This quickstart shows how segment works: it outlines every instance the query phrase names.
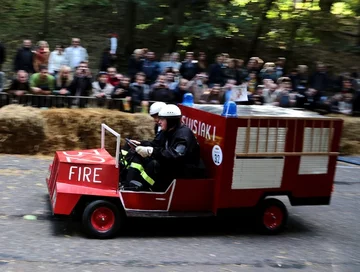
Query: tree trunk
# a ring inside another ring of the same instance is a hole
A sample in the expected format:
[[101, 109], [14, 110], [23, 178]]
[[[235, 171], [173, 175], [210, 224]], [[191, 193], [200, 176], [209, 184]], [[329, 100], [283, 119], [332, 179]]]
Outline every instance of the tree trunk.
[[50, 4], [50, 0], [44, 0], [44, 11], [43, 24], [43, 28], [42, 39], [44, 39], [45, 40], [48, 35], [49, 25], [49, 16]]
[[250, 44], [250, 47], [248, 53], [248, 59], [249, 59], [254, 56], [254, 55], [256, 52], [259, 40], [260, 35], [261, 36], [263, 28], [267, 20], [266, 16], [268, 11], [271, 9], [272, 5], [275, 0], [266, 0], [265, 7], [262, 12], [259, 23], [257, 27], [253, 38]]
[[178, 42], [179, 37], [178, 32], [179, 34], [179, 27], [183, 26], [185, 16], [184, 18], [185, 8], [186, 2], [184, 1], [171, 0], [170, 5], [170, 15], [171, 15], [169, 24], [171, 25], [171, 29], [169, 37], [169, 41], [168, 52], [175, 52], [176, 50], [177, 40]]
[[135, 37], [136, 18], [137, 12], [137, 5], [135, 1], [136, 0], [128, 0], [125, 6], [125, 14], [123, 23], [125, 27], [124, 26], [125, 31], [123, 39], [124, 41], [124, 56], [126, 57], [130, 56], [133, 52], [135, 48], [135, 41], [134, 43]]
[[319, 6], [321, 10], [322, 11], [328, 13], [332, 12], [331, 11], [332, 5], [337, 1], [335, 0], [320, 0], [319, 2]]
[[292, 59], [294, 51], [294, 48], [296, 43], [297, 31], [300, 26], [301, 23], [295, 19], [294, 20], [292, 23], [292, 26], [290, 34], [290, 38], [289, 42], [287, 46], [287, 49], [285, 57], [286, 57], [285, 70], [288, 70], [289, 67], [292, 66]]

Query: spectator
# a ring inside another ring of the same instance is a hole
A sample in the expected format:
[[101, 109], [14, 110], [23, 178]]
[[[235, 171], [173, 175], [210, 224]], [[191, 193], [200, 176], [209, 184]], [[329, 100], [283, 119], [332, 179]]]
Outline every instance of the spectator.
[[2, 42], [0, 40], [0, 71], [2, 71], [2, 66], [5, 61], [6, 57], [6, 49]]
[[73, 38], [72, 41], [72, 45], [66, 48], [64, 52], [67, 65], [71, 67], [72, 70], [75, 70], [77, 66], [78, 67], [80, 63], [84, 61], [88, 61], [88, 54], [86, 49], [80, 45], [80, 39], [78, 38]]
[[171, 91], [175, 92], [175, 90], [178, 84], [179, 83], [175, 81], [175, 76], [173, 72], [171, 71], [167, 71], [165, 75], [166, 75], [166, 83]]
[[149, 96], [150, 101], [157, 101], [164, 102], [170, 104], [174, 103], [175, 101], [175, 97], [174, 92], [170, 90], [168, 84], [166, 84], [166, 76], [164, 75], [159, 75], [157, 81], [153, 86]]
[[286, 62], [286, 58], [282, 57], [278, 57], [277, 61], [276, 62], [275, 70], [276, 78], [277, 78], [281, 77], [285, 75], [285, 71], [284, 70]]
[[[74, 79], [73, 80], [68, 88], [69, 91], [72, 96], [90, 96], [92, 88], [92, 77], [91, 72], [86, 63], [87, 62], [81, 62], [79, 66], [77, 67]], [[87, 104], [87, 99], [85, 98], [79, 99], [81, 98], [77, 98], [72, 101], [72, 104], [81, 108], [84, 108]]]
[[169, 67], [170, 69], [170, 54], [168, 53], [164, 53], [160, 62], [159, 63], [159, 67], [160, 73], [164, 73]]
[[176, 89], [175, 92], [175, 99], [176, 103], [182, 103], [183, 101], [183, 97], [185, 93], [189, 93], [190, 91], [190, 85], [188, 80], [183, 78], [181, 80], [180, 78], [179, 84]]
[[14, 62], [14, 71], [16, 72], [20, 70], [23, 70], [30, 74], [34, 73], [34, 69], [33, 64], [34, 54], [32, 50], [31, 51], [32, 44], [31, 40], [24, 40], [23, 43], [23, 47], [19, 49], [18, 50], [15, 57]]
[[34, 54], [33, 61], [34, 59], [34, 64], [33, 64], [35, 72], [39, 72], [41, 66], [48, 66], [49, 56], [50, 52], [49, 51], [49, 46], [47, 42], [45, 41], [39, 41], [37, 45], [37, 47], [35, 51], [34, 50]]
[[263, 105], [265, 102], [264, 92], [263, 91], [265, 87], [264, 85], [258, 85], [256, 89], [256, 93], [251, 96], [251, 100], [252, 104], [257, 105]]
[[246, 68], [244, 66], [244, 61], [241, 59], [235, 59], [236, 63], [236, 68], [238, 71], [240, 78], [240, 85], [248, 76], [248, 72]]
[[225, 69], [224, 64], [224, 58], [222, 54], [220, 54], [216, 56], [216, 62], [210, 66], [209, 75], [209, 86], [211, 87], [215, 84], [225, 85], [224, 84], [224, 79], [223, 70]]
[[30, 85], [33, 93], [38, 94], [48, 95], [51, 94], [54, 89], [55, 85], [55, 81], [54, 77], [48, 74], [48, 70], [46, 66], [40, 66], [40, 70], [39, 72], [32, 75], [30, 79]]
[[70, 92], [68, 89], [71, 84], [71, 83], [73, 80], [73, 76], [71, 72], [71, 68], [68, 66], [62, 66], [59, 71], [55, 78], [56, 79], [55, 84], [56, 82], [55, 87], [56, 93], [59, 94], [63, 95], [70, 94]]
[[241, 81], [240, 74], [237, 68], [236, 67], [236, 60], [234, 59], [230, 59], [229, 58], [227, 67], [223, 69], [223, 80], [222, 85], [224, 85], [227, 80], [231, 79], [235, 80], [237, 85], [240, 85]]
[[259, 69], [258, 68], [259, 64], [258, 62], [258, 58], [256, 57], [251, 57], [247, 64], [246, 69], [247, 69], [247, 73], [250, 74], [251, 72], [255, 72], [256, 74], [261, 70]]
[[108, 84], [108, 74], [105, 72], [99, 72], [97, 79], [99, 79], [98, 80], [92, 83], [92, 96], [96, 97], [97, 101], [97, 105], [100, 107], [104, 106], [107, 98], [110, 98], [114, 88], [109, 82]]
[[54, 76], [56, 76], [62, 66], [66, 64], [66, 61], [64, 53], [64, 46], [62, 45], [56, 45], [55, 50], [50, 53], [49, 60], [49, 73]]
[[207, 72], [208, 66], [207, 68], [206, 54], [203, 52], [199, 52], [198, 63], [198, 73]]
[[25, 95], [30, 93], [31, 92], [30, 83], [29, 85], [28, 75], [26, 71], [20, 70], [17, 73], [16, 78], [12, 80], [11, 84], [8, 89], [8, 93], [16, 100], [21, 104], [26, 104], [27, 102], [27, 98]]
[[185, 59], [182, 63], [179, 70], [181, 75], [184, 79], [191, 80], [195, 77], [198, 72], [198, 65], [194, 60], [194, 56], [193, 52], [187, 52], [186, 55]]
[[113, 86], [117, 86], [120, 82], [120, 80], [122, 76], [123, 75], [117, 74], [117, 69], [114, 67], [109, 67], [107, 70], [107, 74], [108, 80], [107, 78], [107, 83], [111, 84]]
[[155, 56], [154, 52], [147, 52], [146, 57], [143, 63], [142, 70], [142, 71], [146, 76], [146, 84], [151, 85], [155, 82], [157, 78], [160, 73], [160, 68], [159, 63], [155, 60]]
[[129, 94], [130, 82], [130, 78], [125, 76], [120, 80], [120, 82], [113, 90], [111, 97], [114, 98], [124, 98], [128, 96]]
[[181, 66], [181, 63], [179, 61], [179, 53], [175, 52], [174, 52], [170, 55], [169, 66], [167, 67], [172, 68], [173, 72], [175, 70], [179, 71]]
[[207, 103], [212, 104], [220, 104], [223, 96], [223, 92], [221, 87], [220, 84], [214, 84], [213, 88], [211, 89], [209, 89], [209, 93], [207, 98], [206, 101]]
[[249, 93], [254, 94], [256, 90], [258, 84], [256, 75], [257, 75], [255, 71], [251, 71], [249, 74], [249, 79], [247, 83], [247, 88]]
[[[55, 87], [55, 80], [53, 76], [49, 75], [48, 70], [46, 66], [40, 66], [40, 71], [37, 73], [33, 74], [30, 78], [30, 86], [33, 93], [37, 95], [50, 95], [53, 91]], [[33, 98], [32, 105], [38, 107], [51, 107], [51, 100], [49, 97], [43, 96], [38, 96]]]
[[[130, 96], [130, 78], [125, 76], [120, 80], [120, 81], [119, 85], [114, 88], [112, 94], [111, 93], [111, 98], [116, 99], [123, 99]], [[129, 101], [123, 100], [121, 101], [112, 101], [112, 108], [115, 109], [119, 109], [122, 111], [130, 111]]]
[[118, 36], [115, 32], [111, 32], [110, 35], [110, 53], [112, 57], [112, 58], [116, 58], [117, 49], [118, 45]]
[[58, 72], [55, 77], [55, 90], [52, 92], [58, 96], [55, 99], [56, 103], [56, 107], [65, 107], [63, 106], [71, 107], [71, 99], [64, 97], [70, 94], [69, 88], [73, 79], [73, 77], [70, 66], [61, 66], [60, 70]]
[[316, 100], [317, 101], [326, 91], [328, 87], [330, 82], [329, 83], [330, 80], [326, 72], [326, 67], [323, 63], [319, 63], [318, 65], [317, 63], [317, 70], [310, 78], [309, 82], [310, 88], [314, 89], [315, 92], [313, 96]]
[[142, 71], [144, 59], [143, 61], [144, 52], [143, 49], [136, 49], [131, 57], [130, 56], [128, 67], [128, 74], [131, 79], [131, 81], [132, 83], [135, 79], [136, 74]]
[[208, 77], [206, 73], [201, 73], [197, 75], [196, 76], [193, 80], [189, 82], [190, 89], [194, 99], [194, 103], [205, 103], [206, 99], [206, 98], [203, 97], [208, 93], [208, 88], [209, 90], [207, 83]]
[[106, 72], [109, 67], [113, 67], [114, 65], [114, 59], [112, 54], [110, 48], [107, 48], [103, 51], [100, 62], [99, 71], [101, 71]]
[[276, 82], [278, 77], [276, 73], [275, 63], [270, 62], [266, 62], [268, 63], [265, 63], [259, 74], [259, 77], [261, 80], [266, 79], [270, 79]]
[[139, 106], [146, 107], [148, 106], [148, 104], [149, 86], [145, 84], [145, 81], [146, 77], [144, 73], [141, 72], [137, 74], [136, 73], [135, 82], [130, 85], [130, 90], [129, 95], [130, 96], [126, 97], [126, 101], [131, 102], [131, 112], [133, 112], [134, 113]]

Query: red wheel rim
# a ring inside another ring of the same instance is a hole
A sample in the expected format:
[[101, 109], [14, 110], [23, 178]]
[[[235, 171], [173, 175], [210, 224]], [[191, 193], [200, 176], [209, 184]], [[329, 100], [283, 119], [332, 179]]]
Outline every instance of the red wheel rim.
[[112, 228], [115, 222], [115, 217], [114, 213], [110, 208], [104, 207], [100, 207], [95, 210], [92, 214], [91, 219], [91, 223], [95, 230], [102, 232], [106, 232]]
[[272, 207], [269, 207], [265, 210], [263, 219], [264, 223], [264, 224], [268, 229], [273, 230], [279, 227], [280, 227], [281, 224], [284, 216], [282, 210], [278, 207], [274, 206], [270, 206]]

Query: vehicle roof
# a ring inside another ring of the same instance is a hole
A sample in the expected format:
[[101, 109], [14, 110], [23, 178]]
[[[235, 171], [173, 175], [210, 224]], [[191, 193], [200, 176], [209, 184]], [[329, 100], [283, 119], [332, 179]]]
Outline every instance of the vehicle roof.
[[[315, 112], [308, 111], [300, 108], [284, 108], [276, 106], [270, 105], [237, 105], [237, 112], [238, 118], [251, 117], [273, 117], [278, 118], [276, 117], [299, 118], [307, 118], [336, 119], [340, 118], [329, 117], [321, 115]], [[224, 105], [195, 104], [192, 107], [200, 110], [219, 115], [223, 114], [223, 109]]]

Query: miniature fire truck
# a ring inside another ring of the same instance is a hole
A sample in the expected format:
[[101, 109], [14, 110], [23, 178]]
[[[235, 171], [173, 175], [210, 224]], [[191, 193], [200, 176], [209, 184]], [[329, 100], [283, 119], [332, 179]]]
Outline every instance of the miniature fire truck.
[[[165, 192], [124, 191], [119, 185], [120, 134], [104, 124], [101, 125], [101, 148], [77, 151], [57, 151], [53, 161], [49, 168], [49, 175], [46, 179], [53, 215], [65, 215], [80, 214], [84, 231], [91, 236], [97, 238], [112, 238], [126, 222], [126, 218], [132, 216], [160, 216], [164, 217], [189, 216], [215, 216], [224, 210], [235, 210], [241, 208], [253, 208], [259, 229], [269, 234], [279, 233], [284, 229], [288, 216], [286, 207], [276, 196], [287, 196], [291, 205], [329, 205], [331, 197], [343, 120], [335, 118], [330, 118], [302, 111], [269, 106], [236, 106], [226, 108], [222, 105], [199, 105], [195, 104], [191, 106], [179, 105], [182, 112], [182, 122], [190, 128], [196, 136], [201, 148], [201, 156], [206, 169], [206, 176], [199, 178], [182, 178], [174, 179]], [[111, 156], [105, 148], [105, 134], [106, 130], [116, 137], [116, 157]]]

